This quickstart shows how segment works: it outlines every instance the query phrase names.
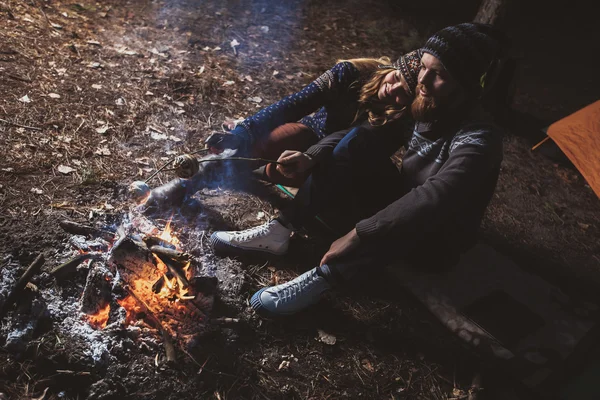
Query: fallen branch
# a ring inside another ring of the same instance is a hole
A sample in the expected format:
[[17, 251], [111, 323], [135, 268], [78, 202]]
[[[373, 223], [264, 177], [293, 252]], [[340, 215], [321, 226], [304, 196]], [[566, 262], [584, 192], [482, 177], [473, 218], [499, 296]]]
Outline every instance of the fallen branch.
[[100, 237], [105, 240], [109, 241], [113, 241], [115, 238], [115, 234], [111, 232], [80, 224], [72, 221], [65, 220], [60, 222], [60, 225], [63, 230], [68, 233], [79, 235], [96, 237]]
[[30, 79], [26, 78], [16, 75], [11, 74], [7, 74], [8, 77], [16, 80], [28, 83], [30, 83], [33, 81]]
[[7, 297], [5, 302], [2, 306], [0, 310], [0, 320], [2, 319], [15, 302], [20, 294], [27, 284], [33, 275], [39, 272], [45, 261], [42, 253], [36, 257], [36, 258], [23, 274], [11, 292]]
[[12, 122], [7, 120], [1, 119], [0, 118], [0, 122], [13, 126], [31, 130], [42, 131], [42, 128], [36, 127], [27, 126]]
[[50, 274], [56, 277], [60, 277], [73, 272], [80, 264], [89, 259], [98, 259], [102, 257], [102, 253], [98, 252], [90, 252], [79, 254], [66, 262], [58, 266], [51, 271]]

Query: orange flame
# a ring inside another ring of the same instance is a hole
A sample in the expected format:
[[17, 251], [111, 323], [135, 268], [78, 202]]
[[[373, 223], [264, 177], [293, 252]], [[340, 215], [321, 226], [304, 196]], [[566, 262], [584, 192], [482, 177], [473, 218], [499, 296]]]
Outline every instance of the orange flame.
[[87, 316], [90, 325], [96, 329], [103, 329], [106, 327], [109, 317], [110, 308], [110, 304], [106, 304], [106, 306], [98, 311], [98, 312], [92, 315]]
[[140, 312], [140, 307], [136, 300], [131, 296], [128, 296], [123, 299], [117, 301], [121, 307], [125, 309], [127, 313], [126, 318], [126, 323], [131, 323], [133, 319], [134, 315], [134, 313], [136, 313]]
[[[176, 301], [190, 299], [195, 297], [188, 295], [189, 291], [188, 289], [184, 289], [184, 285], [178, 277], [173, 277], [169, 279], [166, 275], [168, 268], [157, 255], [153, 255], [157, 263], [157, 270], [163, 274], [164, 276], [165, 285], [163, 286], [158, 294], [158, 296], [163, 298], [176, 297]], [[184, 274], [188, 274], [186, 273], [190, 266], [189, 261], [183, 269]]]
[[180, 242], [177, 237], [172, 234], [171, 224], [172, 218], [173, 220], [173, 215], [171, 215], [163, 231], [159, 237], [163, 240], [172, 244], [176, 246], [178, 246]]

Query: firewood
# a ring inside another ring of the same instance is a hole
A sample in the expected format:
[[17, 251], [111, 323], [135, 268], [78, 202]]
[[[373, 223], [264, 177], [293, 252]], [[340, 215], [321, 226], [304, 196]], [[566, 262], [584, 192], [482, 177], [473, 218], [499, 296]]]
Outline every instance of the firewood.
[[172, 244], [167, 242], [161, 238], [160, 237], [152, 236], [147, 236], [143, 238], [143, 242], [145, 243], [148, 248], [150, 248], [154, 246], [159, 246], [168, 248], [172, 249], [176, 249], [175, 245]]
[[85, 261], [90, 259], [94, 259], [96, 260], [102, 258], [102, 253], [98, 252], [91, 252], [87, 253], [83, 253], [79, 254], [68, 261], [58, 266], [51, 271], [50, 274], [58, 278], [63, 277], [74, 272], [79, 265]]
[[188, 262], [191, 258], [191, 254], [179, 251], [166, 247], [156, 245], [150, 247], [150, 251], [158, 255], [162, 255], [170, 258], [174, 260], [182, 262]]
[[72, 221], [65, 220], [60, 222], [61, 228], [68, 233], [86, 236], [96, 237], [100, 237], [110, 242], [115, 239], [115, 234], [111, 232], [80, 224]]
[[175, 276], [176, 276], [181, 283], [183, 289], [187, 289], [190, 285], [188, 280], [184, 273], [181, 269], [182, 266], [178, 264], [175, 260], [170, 259], [170, 258], [160, 254], [155, 254], [167, 267], [170, 272]]
[[39, 272], [45, 261], [42, 253], [36, 257], [36, 258], [23, 274], [13, 289], [7, 297], [6, 300], [0, 309], [0, 321], [13, 305], [16, 301], [22, 291], [26, 286], [32, 276]]
[[159, 279], [152, 285], [152, 290], [155, 294], [160, 292], [163, 287], [165, 283], [165, 276], [163, 275], [161, 275]]

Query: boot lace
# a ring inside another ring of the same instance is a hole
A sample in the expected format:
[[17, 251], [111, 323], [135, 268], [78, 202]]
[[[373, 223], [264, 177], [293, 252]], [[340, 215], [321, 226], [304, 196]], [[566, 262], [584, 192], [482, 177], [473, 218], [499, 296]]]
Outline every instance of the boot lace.
[[263, 236], [269, 232], [271, 227], [271, 223], [267, 223], [269, 224], [265, 224], [235, 233], [234, 236], [236, 240], [244, 241], [252, 239]]
[[281, 285], [278, 291], [279, 300], [283, 303], [290, 301], [301, 294], [310, 284], [310, 283], [314, 281], [316, 274], [312, 273], [310, 274], [304, 274], [288, 282]]

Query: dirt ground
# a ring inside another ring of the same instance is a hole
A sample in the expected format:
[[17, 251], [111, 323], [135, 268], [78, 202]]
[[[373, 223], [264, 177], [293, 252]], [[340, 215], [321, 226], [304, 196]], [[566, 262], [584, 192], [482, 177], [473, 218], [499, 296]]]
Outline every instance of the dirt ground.
[[[91, 224], [116, 218], [131, 206], [126, 191], [130, 182], [147, 176], [175, 154], [197, 150], [210, 132], [220, 130], [224, 120], [243, 118], [307, 84], [340, 59], [364, 56], [396, 55], [419, 46], [429, 34], [446, 25], [472, 19], [477, 5], [466, 2], [463, 10], [450, 9], [441, 2], [430, 2], [438, 9], [386, 1], [302, 1], [276, 2], [271, 0], [78, 2], [0, 0], [0, 163], [0, 251], [5, 269], [14, 260], [24, 267], [39, 253], [45, 253], [48, 269], [58, 264], [54, 258], [67, 238], [57, 222], [66, 218]], [[407, 296], [378, 288], [395, 295], [375, 296], [373, 290], [335, 295], [315, 312], [285, 321], [261, 321], [248, 310], [247, 299], [257, 288], [274, 279], [286, 279], [312, 266], [326, 247], [327, 236], [315, 233], [316, 239], [298, 236], [289, 260], [241, 261], [248, 284], [235, 304], [216, 305], [217, 315], [240, 318], [240, 324], [207, 337], [197, 363], [184, 356], [176, 369], [158, 370], [148, 354], [127, 353], [120, 363], [99, 368], [73, 362], [77, 344], [67, 344], [49, 327], [41, 328], [25, 351], [15, 354], [0, 349], [0, 392], [11, 398], [266, 398], [407, 398], [440, 399], [464, 396], [474, 374], [491, 366], [461, 345]], [[533, 3], [514, 5], [509, 33], [515, 38], [515, 54], [518, 61], [513, 108], [517, 112], [506, 120], [505, 157], [498, 186], [482, 226], [482, 239], [512, 257], [520, 265], [567, 289], [595, 293], [600, 280], [600, 218], [598, 199], [576, 168], [543, 155], [552, 148], [529, 151], [540, 137], [540, 129], [596, 100], [600, 88], [591, 63], [574, 55], [587, 54], [586, 37], [593, 37], [591, 15], [572, 5], [579, 18], [564, 18], [564, 11]], [[246, 189], [212, 202], [222, 218], [211, 227], [247, 228], [272, 215], [286, 200], [269, 187], [251, 184]], [[325, 344], [323, 334], [337, 339], [334, 345]], [[165, 172], [153, 184], [167, 181], [172, 177]]]

